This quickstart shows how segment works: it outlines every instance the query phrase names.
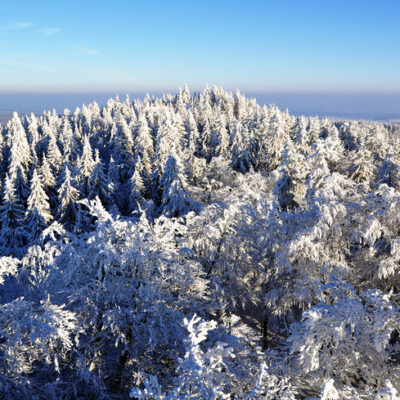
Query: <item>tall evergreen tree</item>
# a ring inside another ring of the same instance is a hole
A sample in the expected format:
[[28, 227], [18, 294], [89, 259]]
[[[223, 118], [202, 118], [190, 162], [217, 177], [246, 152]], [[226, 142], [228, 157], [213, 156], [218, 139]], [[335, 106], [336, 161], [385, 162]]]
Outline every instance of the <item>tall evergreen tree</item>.
[[50, 208], [49, 199], [43, 187], [42, 179], [36, 168], [35, 168], [32, 176], [30, 190], [30, 194], [27, 201], [27, 214], [35, 212], [43, 219], [44, 224], [48, 223], [52, 218], [52, 216]]
[[4, 188], [3, 203], [0, 209], [0, 221], [1, 225], [0, 250], [1, 254], [6, 256], [10, 255], [21, 256], [23, 247], [26, 243], [27, 235], [23, 222], [24, 216], [24, 208], [14, 189], [13, 183], [9, 176], [6, 176]]
[[189, 196], [185, 193], [186, 181], [179, 168], [176, 155], [171, 154], [168, 158], [162, 175], [160, 181], [160, 186], [162, 191], [161, 202], [161, 212], [170, 217], [176, 217], [190, 211], [191, 203]]
[[95, 162], [93, 158], [92, 148], [89, 140], [88, 136], [84, 136], [84, 143], [82, 153], [78, 163], [80, 173], [79, 178], [82, 193], [85, 198], [88, 194], [89, 190], [89, 180], [92, 175], [95, 166]]
[[59, 206], [58, 213], [60, 222], [65, 223], [68, 227], [72, 227], [76, 220], [77, 216], [78, 208], [76, 202], [79, 197], [79, 191], [74, 186], [71, 178], [71, 174], [67, 163], [64, 167], [62, 183], [58, 191], [58, 198]]
[[79, 150], [77, 144], [71, 124], [67, 116], [65, 116], [63, 120], [62, 128], [60, 137], [63, 149], [63, 161], [71, 164], [75, 163], [78, 157]]
[[19, 165], [14, 172], [14, 170], [10, 170], [10, 178], [12, 181], [17, 195], [20, 200], [24, 206], [26, 205], [26, 201], [29, 195], [29, 187], [27, 182], [27, 178], [26, 174], [22, 165]]
[[26, 132], [19, 117], [17, 113], [14, 113], [12, 119], [8, 122], [7, 127], [7, 143], [11, 151], [12, 157], [16, 159], [14, 161], [17, 165], [21, 165], [25, 168], [28, 168], [31, 162], [31, 148], [29, 144]]
[[152, 172], [152, 164], [154, 160], [154, 146], [153, 139], [151, 135], [151, 131], [149, 127], [145, 118], [142, 116], [138, 119], [136, 140], [135, 157], [135, 164], [140, 160], [142, 171], [141, 169], [141, 173], [144, 179], [144, 183], [148, 190], [150, 185], [150, 180]]
[[134, 173], [131, 178], [130, 183], [130, 207], [132, 211], [137, 211], [142, 203], [143, 202], [143, 198], [145, 191], [145, 186], [143, 182], [142, 176], [143, 166], [139, 158], [135, 165], [135, 169]]
[[89, 188], [88, 199], [93, 199], [97, 197], [101, 200], [102, 204], [106, 207], [110, 206], [112, 202], [110, 194], [110, 184], [108, 181], [107, 177], [104, 173], [103, 169], [103, 165], [100, 159], [98, 150], [96, 148], [95, 155], [95, 164], [91, 175], [89, 181]]

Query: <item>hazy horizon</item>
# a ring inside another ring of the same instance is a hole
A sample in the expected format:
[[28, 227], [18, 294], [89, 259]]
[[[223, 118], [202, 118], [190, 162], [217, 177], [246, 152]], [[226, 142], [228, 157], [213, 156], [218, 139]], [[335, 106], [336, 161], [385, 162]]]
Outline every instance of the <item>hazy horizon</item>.
[[[255, 97], [260, 105], [274, 104], [283, 110], [287, 108], [291, 114], [299, 115], [326, 117], [337, 119], [356, 119], [382, 121], [400, 121], [400, 93], [387, 94], [367, 93], [308, 93], [254, 93], [242, 91], [248, 97]], [[128, 93], [121, 90], [120, 92], [92, 93], [0, 93], [0, 112], [4, 112], [0, 118], [3, 122], [9, 118], [10, 112], [28, 113], [32, 112], [37, 114], [55, 109], [60, 115], [66, 107], [74, 112], [75, 108], [94, 101], [103, 106], [109, 98], [119, 96], [122, 100], [128, 94], [131, 99], [141, 99], [145, 96], [145, 92]], [[176, 91], [163, 91], [149, 92], [153, 96], [158, 96], [164, 93], [176, 93]], [[8, 111], [8, 115], [3, 114]]]

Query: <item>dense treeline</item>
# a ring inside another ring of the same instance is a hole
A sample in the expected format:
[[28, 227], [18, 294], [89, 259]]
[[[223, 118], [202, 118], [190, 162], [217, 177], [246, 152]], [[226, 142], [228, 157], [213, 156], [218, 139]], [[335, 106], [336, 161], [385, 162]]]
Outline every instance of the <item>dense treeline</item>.
[[146, 399], [397, 399], [400, 388], [400, 128], [396, 125], [362, 122], [338, 122], [293, 116], [274, 107], [261, 107], [237, 92], [235, 96], [215, 87], [192, 95], [186, 87], [177, 94], [135, 101], [112, 99], [101, 109], [95, 102], [76, 110], [20, 118], [16, 113], [0, 133], [0, 178], [2, 185], [0, 216], [0, 394], [7, 399], [111, 399], [132, 397]]

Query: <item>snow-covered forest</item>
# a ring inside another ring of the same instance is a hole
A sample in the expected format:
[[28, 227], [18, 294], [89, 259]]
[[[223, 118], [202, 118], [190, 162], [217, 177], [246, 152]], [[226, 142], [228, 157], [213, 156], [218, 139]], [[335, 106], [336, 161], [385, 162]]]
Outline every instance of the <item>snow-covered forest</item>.
[[399, 399], [400, 387], [400, 126], [368, 122], [336, 122], [310, 117], [295, 117], [272, 106], [260, 107], [255, 100], [214, 87], [192, 94], [186, 86], [176, 94], [139, 101], [112, 99], [103, 107], [95, 103], [58, 115], [55, 111], [21, 118], [16, 114], [0, 131], [0, 397], [4, 399], [256, 399], [279, 400], [310, 399]]

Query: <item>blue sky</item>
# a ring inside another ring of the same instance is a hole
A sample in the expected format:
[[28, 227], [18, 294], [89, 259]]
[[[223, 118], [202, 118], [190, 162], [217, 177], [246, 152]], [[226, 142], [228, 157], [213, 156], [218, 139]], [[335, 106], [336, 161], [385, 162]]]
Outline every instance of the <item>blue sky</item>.
[[206, 83], [249, 92], [400, 92], [400, 0], [365, 1], [249, 0], [157, 1], [116, 0], [112, 1], [65, 0], [7, 1], [1, 3], [0, 26], [0, 92], [104, 92], [117, 91], [136, 92], [174, 90], [186, 81], [192, 89], [201, 89]]

